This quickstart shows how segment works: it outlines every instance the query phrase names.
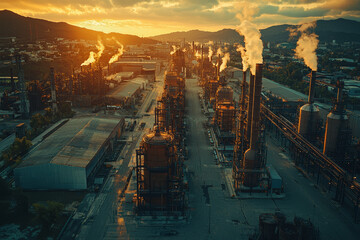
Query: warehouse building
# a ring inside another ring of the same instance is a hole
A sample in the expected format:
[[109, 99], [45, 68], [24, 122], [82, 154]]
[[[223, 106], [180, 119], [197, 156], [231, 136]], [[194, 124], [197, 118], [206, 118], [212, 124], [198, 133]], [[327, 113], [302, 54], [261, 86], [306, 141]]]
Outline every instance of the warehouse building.
[[83, 190], [88, 188], [89, 184], [93, 179], [96, 172], [103, 163], [105, 153], [113, 150], [114, 142], [119, 139], [122, 133], [124, 125], [124, 119], [113, 118], [87, 117], [82, 118], [72, 119], [44, 140], [27, 155], [24, 160], [14, 171], [16, 186], [26, 189], [47, 190], [59, 189], [66, 190]]

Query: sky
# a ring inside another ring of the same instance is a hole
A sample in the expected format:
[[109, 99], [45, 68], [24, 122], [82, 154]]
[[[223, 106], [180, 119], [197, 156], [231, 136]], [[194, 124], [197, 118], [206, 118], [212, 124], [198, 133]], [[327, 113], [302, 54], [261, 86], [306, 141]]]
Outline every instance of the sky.
[[127, 34], [133, 34], [142, 37], [152, 36], [177, 31], [185, 31], [197, 29], [208, 31], [216, 31], [225, 28], [236, 28], [244, 20], [249, 20], [257, 25], [259, 29], [280, 24], [299, 24], [320, 19], [335, 19], [340, 17], [360, 21], [360, 0], [242, 0], [238, 1], [226, 0], [175, 0], [171, 1], [165, 0], [0, 0], [0, 9], [7, 9], [24, 16], [44, 19], [59, 22], [67, 22], [74, 25], [104, 32], [117, 32]]

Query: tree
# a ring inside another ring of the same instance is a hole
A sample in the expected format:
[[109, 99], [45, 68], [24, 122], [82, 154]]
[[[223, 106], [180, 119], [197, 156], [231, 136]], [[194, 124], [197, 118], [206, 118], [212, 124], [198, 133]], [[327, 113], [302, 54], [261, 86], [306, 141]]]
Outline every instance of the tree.
[[51, 201], [47, 201], [46, 204], [36, 203], [33, 204], [36, 214], [36, 219], [42, 224], [43, 230], [47, 231], [48, 230], [49, 230], [52, 224], [53, 224], [59, 219], [60, 215], [64, 208], [64, 206], [62, 203]]

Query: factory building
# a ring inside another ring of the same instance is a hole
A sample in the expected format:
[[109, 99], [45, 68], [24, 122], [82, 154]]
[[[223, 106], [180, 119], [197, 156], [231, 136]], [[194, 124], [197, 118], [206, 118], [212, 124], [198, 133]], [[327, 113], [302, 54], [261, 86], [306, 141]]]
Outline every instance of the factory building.
[[109, 71], [110, 73], [123, 72], [132, 72], [136, 75], [146, 74], [147, 72], [151, 71], [155, 71], [155, 75], [160, 73], [160, 63], [152, 60], [144, 60], [142, 61], [119, 61], [111, 64], [110, 67]]
[[24, 160], [14, 171], [16, 186], [25, 189], [48, 190], [84, 190], [88, 188], [96, 172], [103, 162], [105, 154], [112, 151], [114, 143], [119, 139], [122, 133], [124, 124], [124, 119], [111, 118], [85, 117], [84, 118], [70, 119], [67, 123], [45, 139], [26, 156]]

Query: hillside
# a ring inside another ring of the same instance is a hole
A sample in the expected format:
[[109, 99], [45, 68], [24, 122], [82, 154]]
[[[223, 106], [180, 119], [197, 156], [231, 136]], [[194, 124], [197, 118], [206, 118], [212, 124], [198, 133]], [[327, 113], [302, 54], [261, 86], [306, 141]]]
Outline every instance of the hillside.
[[158, 41], [147, 38], [141, 38], [137, 36], [117, 33], [112, 33], [106, 34], [102, 32], [87, 29], [71, 25], [64, 22], [54, 22], [22, 16], [7, 10], [2, 10], [0, 13], [0, 38], [5, 37], [15, 37], [27, 41], [32, 41], [44, 39], [51, 39], [55, 37], [70, 39], [96, 40], [98, 36], [103, 37], [115, 37], [124, 44], [156, 43]]
[[[334, 40], [338, 42], [351, 41], [360, 41], [360, 22], [340, 18], [335, 20], [318, 20], [315, 31], [319, 36], [320, 41], [327, 42]], [[242, 41], [242, 37], [233, 29], [225, 29], [215, 32], [210, 32], [197, 30], [193, 30], [186, 32], [177, 32], [150, 37], [153, 39], [160, 41], [179, 41], [185, 39], [188, 41], [207, 42], [211, 40], [214, 41], [223, 41], [233, 43]], [[290, 27], [296, 27], [296, 25], [279, 25], [270, 27], [265, 29], [261, 29], [262, 38], [264, 42], [272, 42], [276, 43], [289, 41], [289, 32], [286, 30]], [[293, 39], [290, 41], [295, 41], [298, 39]]]

